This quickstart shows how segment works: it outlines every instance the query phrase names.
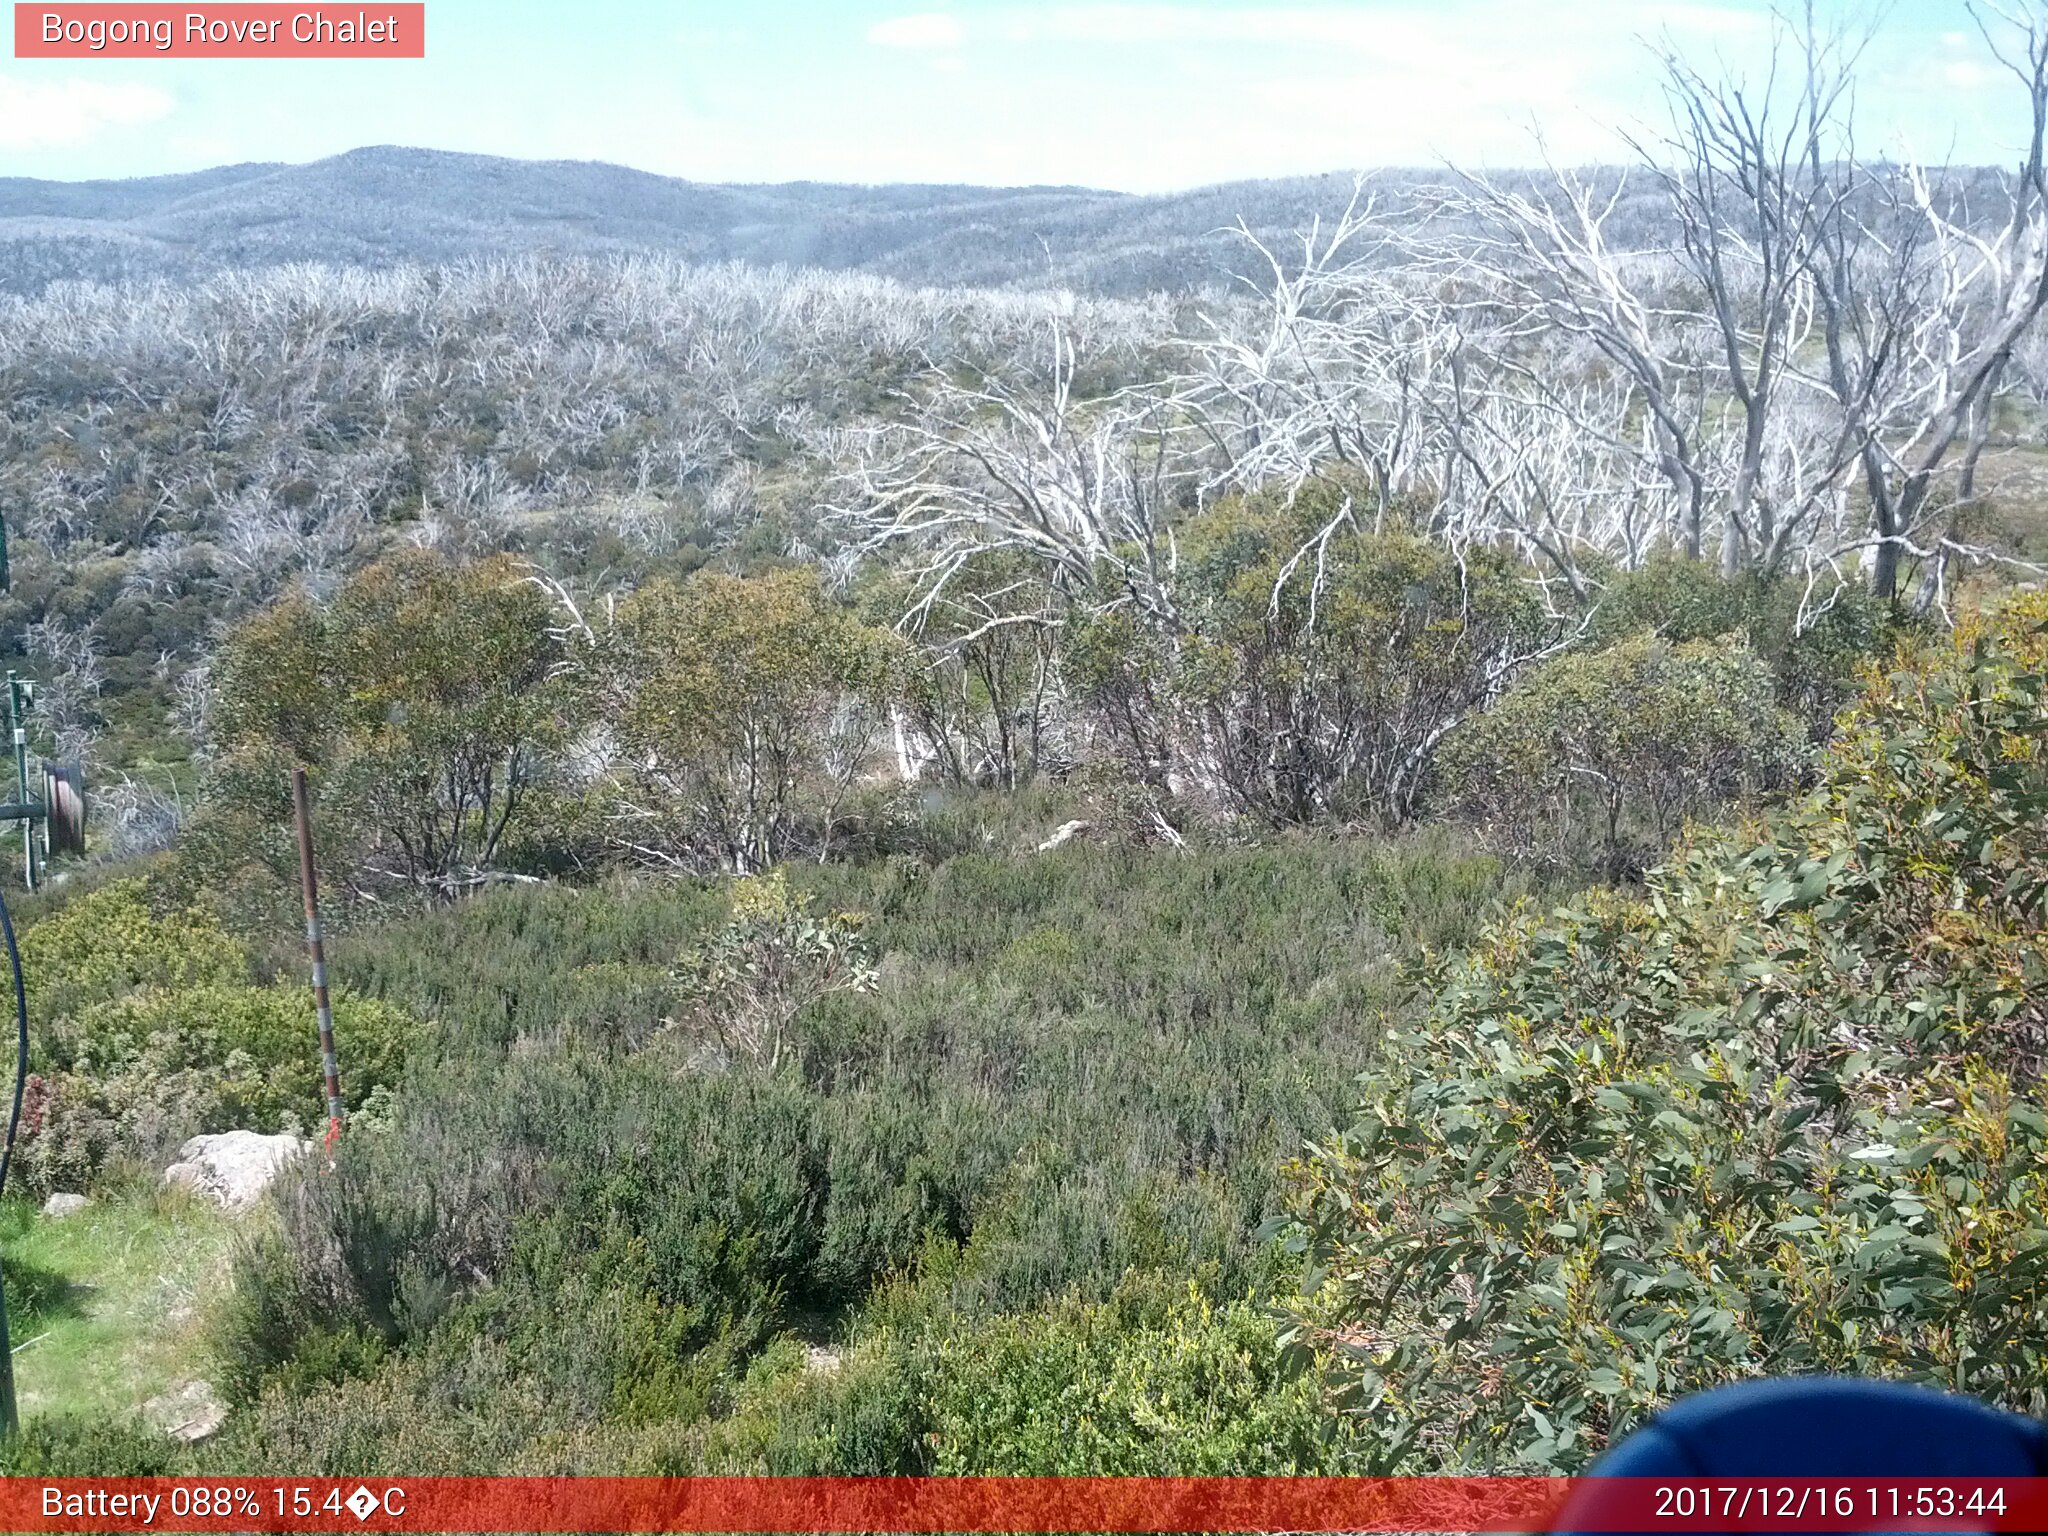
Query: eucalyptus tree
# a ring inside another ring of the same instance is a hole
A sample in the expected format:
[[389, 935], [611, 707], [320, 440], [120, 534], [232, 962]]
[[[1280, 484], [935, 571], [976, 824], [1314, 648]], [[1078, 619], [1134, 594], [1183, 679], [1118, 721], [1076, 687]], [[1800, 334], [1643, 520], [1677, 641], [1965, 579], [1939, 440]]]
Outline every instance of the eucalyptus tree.
[[615, 749], [616, 799], [610, 813], [613, 840], [623, 851], [657, 868], [759, 873], [799, 851], [827, 854], [847, 796], [873, 769], [894, 679], [894, 637], [862, 624], [825, 591], [813, 571], [798, 568], [749, 579], [703, 570], [682, 582], [650, 581], [619, 606], [614, 626], [601, 638], [602, 714]]
[[[1634, 448], [1638, 484], [1653, 482], [1669, 542], [1696, 557], [1717, 557], [1725, 571], [1860, 566], [1874, 593], [1895, 595], [1904, 559], [1920, 559], [1932, 594], [1949, 559], [1979, 553], [1957, 539], [1956, 509], [1969, 501], [1994, 399], [2007, 382], [2014, 353], [2048, 301], [2048, 185], [2042, 167], [2048, 124], [2048, 31], [2031, 11], [1973, 10], [1985, 43], [2025, 96], [2022, 163], [1994, 180], [1989, 209], [1952, 173], [1860, 157], [1851, 91], [1865, 39], [1822, 32], [1812, 14], [1778, 36], [1769, 76], [1754, 89], [1731, 77], [1709, 77], [1675, 54], [1663, 60], [1670, 122], [1662, 136], [1636, 146], [1669, 216], [1668, 235], [1648, 247], [1610, 235], [1619, 192], [1562, 169], [1528, 189], [1470, 175], [1444, 197], [1443, 210], [1478, 231], [1437, 252], [1439, 264], [1473, 275], [1489, 306], [1505, 295], [1533, 339], [1546, 332], [1580, 341], [1627, 387], [1645, 428]], [[1557, 366], [1497, 347], [1497, 367], [1509, 376]], [[1613, 420], [1604, 410], [1583, 423], [1598, 434]]]
[[348, 885], [367, 894], [396, 884], [437, 900], [512, 876], [501, 857], [519, 814], [549, 773], [578, 708], [546, 597], [505, 559], [464, 564], [415, 548], [356, 573], [325, 603], [299, 590], [232, 629], [212, 667], [204, 723], [209, 763], [207, 800], [218, 811], [275, 825], [288, 817], [287, 772], [293, 765], [310, 767], [337, 848], [346, 847]]

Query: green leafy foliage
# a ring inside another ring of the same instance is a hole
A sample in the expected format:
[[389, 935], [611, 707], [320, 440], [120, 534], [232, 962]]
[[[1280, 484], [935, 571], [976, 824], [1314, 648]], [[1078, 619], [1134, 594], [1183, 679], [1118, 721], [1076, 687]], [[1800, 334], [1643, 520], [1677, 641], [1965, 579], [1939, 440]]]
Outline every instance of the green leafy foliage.
[[[325, 1117], [323, 1078], [310, 992], [304, 985], [251, 985], [245, 949], [205, 911], [153, 902], [144, 880], [112, 882], [29, 927], [22, 938], [25, 967], [31, 975], [35, 1077], [27, 1092], [17, 1169], [32, 1189], [84, 1189], [115, 1164], [144, 1164], [154, 1172], [186, 1137], [237, 1128], [273, 1131], [321, 1124]], [[345, 1102], [352, 1108], [396, 1082], [420, 1032], [412, 1016], [392, 1004], [334, 990], [337, 1040], [343, 1042]]]
[[1158, 1279], [1133, 1279], [1102, 1302], [1068, 1299], [1043, 1312], [1005, 1318], [983, 1329], [936, 1339], [914, 1373], [931, 1427], [925, 1432], [929, 1470], [939, 1475], [1082, 1476], [1207, 1476], [1329, 1474], [1343, 1470], [1360, 1426], [1330, 1417], [1318, 1373], [1282, 1356], [1273, 1319], [1244, 1298], [1218, 1304], [1190, 1282], [1178, 1296]]
[[1180, 534], [1172, 622], [1142, 622], [1117, 605], [1077, 627], [1067, 668], [1136, 775], [1158, 783], [1172, 774], [1198, 782], [1228, 809], [1282, 825], [1359, 815], [1404, 821], [1416, 806], [1436, 744], [1444, 731], [1491, 696], [1549, 626], [1520, 574], [1506, 557], [1483, 549], [1455, 556], [1437, 542], [1405, 532], [1367, 530], [1358, 522], [1345, 482], [1314, 481], [1284, 506], [1262, 499], [1230, 501], [1194, 520]]
[[1768, 668], [1741, 640], [1672, 643], [1645, 631], [1598, 650], [1566, 653], [1539, 667], [1449, 739], [1438, 765], [1452, 800], [1513, 846], [1563, 861], [1586, 860], [1593, 849], [1609, 872], [1627, 873], [1660, 855], [1687, 819], [1718, 811], [1732, 802], [1789, 784], [1807, 758], [1805, 733], [1798, 719], [1778, 705]]
[[853, 912], [817, 913], [803, 893], [791, 891], [781, 871], [736, 881], [733, 889], [731, 921], [686, 955], [674, 976], [685, 1015], [678, 1025], [716, 1044], [725, 1057], [750, 1059], [773, 1071], [792, 1046], [800, 1046], [794, 1030], [804, 1011], [836, 992], [873, 990], [876, 974], [872, 958], [859, 940], [865, 918]]
[[762, 1349], [730, 1391], [730, 1410], [696, 1429], [672, 1464], [677, 1470], [784, 1475], [1213, 1475], [1341, 1472], [1356, 1454], [1355, 1426], [1331, 1418], [1313, 1365], [1278, 1349], [1276, 1320], [1248, 1299], [1217, 1300], [1200, 1283], [1162, 1273], [1132, 1273], [1102, 1299], [1060, 1296], [1041, 1309], [964, 1328], [943, 1301], [958, 1253], [938, 1243], [926, 1248], [917, 1278], [893, 1281], [861, 1315], [846, 1346], [825, 1352], [784, 1334]]
[[1296, 1326], [1346, 1356], [1358, 1408], [1386, 1429], [1386, 1464], [1569, 1470], [1672, 1396], [1738, 1376], [1825, 1370], [1926, 1379], [2039, 1415], [2045, 1402], [2038, 1298], [2048, 1279], [2048, 1131], [2038, 1106], [2048, 949], [2042, 922], [2048, 865], [2044, 602], [2036, 596], [1871, 680], [1809, 795], [1763, 820], [1684, 844], [1639, 899], [1605, 895], [1545, 919], [1525, 914], [1496, 927], [1470, 959], [1437, 977], [1428, 1021], [1391, 1039], [1355, 1122], [1293, 1167], [1293, 1208], [1313, 1267]]
[[828, 597], [814, 572], [804, 568], [745, 579], [705, 570], [680, 583], [651, 581], [622, 606], [608, 649], [610, 724], [632, 768], [627, 796], [637, 824], [629, 839], [646, 856], [744, 873], [764, 871], [799, 847], [829, 845], [837, 819], [871, 751], [897, 658], [890, 633], [863, 625]]
[[35, 978], [32, 1015], [38, 1026], [69, 1019], [84, 1007], [122, 997], [139, 988], [171, 989], [238, 982], [246, 978], [247, 960], [242, 946], [207, 911], [153, 902], [147, 882], [137, 877], [110, 882], [26, 927], [20, 939], [24, 971]]
[[[1445, 837], [1382, 845], [1296, 839], [1283, 846], [1161, 854], [1080, 845], [1040, 858], [961, 854], [932, 869], [903, 860], [799, 869], [745, 888], [777, 932], [795, 909], [866, 912], [875, 986], [814, 996], [801, 1015], [802, 1059], [771, 1073], [660, 1049], [672, 956], [711, 942], [734, 921], [728, 886], [675, 882], [492, 892], [419, 922], [339, 939], [334, 964], [367, 992], [439, 1020], [382, 1129], [349, 1133], [333, 1173], [292, 1179], [280, 1201], [281, 1237], [244, 1258], [221, 1337], [223, 1378], [249, 1408], [236, 1455], [280, 1455], [291, 1465], [405, 1464], [403, 1392], [440, 1405], [423, 1436], [455, 1462], [717, 1470], [916, 1470], [934, 1465], [926, 1400], [959, 1404], [952, 1464], [1033, 1456], [1050, 1420], [1020, 1421], [999, 1441], [968, 1438], [967, 1407], [995, 1372], [1029, 1378], [1034, 1333], [1004, 1315], [1067, 1307], [1045, 1347], [1064, 1351], [1074, 1391], [1126, 1417], [1099, 1449], [1103, 1465], [1253, 1465], [1254, 1439], [1231, 1432], [1240, 1404], [1262, 1404], [1251, 1425], [1301, 1425], [1315, 1396], [1313, 1373], [1282, 1366], [1251, 1296], [1272, 1284], [1275, 1258], [1256, 1228], [1276, 1213], [1279, 1157], [1337, 1113], [1364, 1017], [1399, 997], [1393, 934], [1458, 945], [1507, 877]], [[849, 1339], [838, 1369], [777, 1370], [777, 1335], [825, 1330]], [[986, 1354], [946, 1354], [937, 1341], [997, 1329]], [[1292, 1466], [1299, 1439], [1273, 1438], [1271, 1466]], [[1211, 1311], [1184, 1296], [1193, 1274]]]
[[1664, 553], [1633, 570], [1610, 573], [1591, 613], [1587, 647], [1598, 649], [1647, 631], [1676, 644], [1715, 640], [1746, 645], [1763, 663], [1780, 704], [1798, 718], [1817, 744], [1831, 735], [1834, 714], [1854, 699], [1859, 691], [1859, 669], [1870, 657], [1886, 655], [1899, 640], [1912, 638], [1914, 627], [1899, 606], [1871, 597], [1861, 583], [1849, 582], [1808, 584], [1805, 580], [1750, 572], [1730, 579], [1712, 564]]
[[32, 1416], [25, 1421], [19, 1434], [0, 1439], [0, 1475], [28, 1478], [73, 1477], [81, 1478], [162, 1477], [184, 1473], [182, 1448], [141, 1419], [118, 1420], [69, 1416]]
[[282, 840], [254, 832], [289, 819], [291, 768], [312, 769], [322, 812], [323, 854], [334, 874], [352, 889], [400, 883], [432, 896], [453, 895], [493, 869], [523, 799], [543, 776], [549, 750], [564, 734], [576, 701], [560, 674], [563, 644], [553, 633], [547, 600], [506, 558], [463, 564], [417, 549], [364, 569], [324, 606], [302, 595], [286, 598], [233, 631], [219, 658], [209, 729], [217, 759], [207, 793], [212, 809], [226, 824], [198, 845], [280, 850]]

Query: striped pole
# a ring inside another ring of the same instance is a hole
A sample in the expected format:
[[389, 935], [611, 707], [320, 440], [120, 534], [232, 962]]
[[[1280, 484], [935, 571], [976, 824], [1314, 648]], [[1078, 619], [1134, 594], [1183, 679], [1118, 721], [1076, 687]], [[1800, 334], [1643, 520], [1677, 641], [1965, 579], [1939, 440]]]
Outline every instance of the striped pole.
[[[34, 697], [33, 684], [19, 678], [11, 669], [5, 676], [8, 695], [8, 712], [18, 783], [17, 803], [26, 806], [29, 802], [25, 717]], [[32, 893], [38, 888], [38, 872], [35, 845], [35, 825], [32, 817], [23, 817], [25, 887]]]
[[301, 766], [293, 772], [293, 790], [307, 939], [311, 960], [313, 989], [330, 1121], [327, 1136], [329, 1152], [341, 1128], [342, 1108], [337, 1059], [317, 897], [306, 771]]

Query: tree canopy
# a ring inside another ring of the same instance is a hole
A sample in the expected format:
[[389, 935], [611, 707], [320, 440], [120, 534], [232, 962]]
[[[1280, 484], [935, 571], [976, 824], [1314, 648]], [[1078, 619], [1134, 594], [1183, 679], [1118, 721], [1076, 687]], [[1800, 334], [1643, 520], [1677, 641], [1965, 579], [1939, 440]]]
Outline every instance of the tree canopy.
[[465, 564], [429, 551], [410, 551], [364, 569], [324, 605], [303, 594], [287, 598], [234, 631], [220, 656], [208, 722], [217, 805], [276, 814], [288, 800], [288, 770], [304, 765], [315, 780], [328, 831], [355, 848], [358, 879], [398, 881], [443, 896], [490, 876], [512, 820], [568, 731], [574, 697], [562, 671], [565, 650], [545, 598], [506, 557]]

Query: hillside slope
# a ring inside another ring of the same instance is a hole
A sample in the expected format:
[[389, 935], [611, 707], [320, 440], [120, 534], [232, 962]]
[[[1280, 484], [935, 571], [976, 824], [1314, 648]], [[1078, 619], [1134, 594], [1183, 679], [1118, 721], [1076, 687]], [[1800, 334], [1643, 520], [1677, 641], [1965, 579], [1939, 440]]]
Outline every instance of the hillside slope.
[[1218, 231], [1241, 217], [1276, 233], [1343, 203], [1351, 178], [1340, 175], [1233, 184], [1149, 198], [1077, 187], [861, 186], [806, 183], [760, 186], [697, 183], [600, 163], [531, 161], [379, 146], [304, 165], [243, 164], [176, 176], [75, 183], [0, 178], [0, 291], [31, 293], [62, 279], [190, 278], [218, 268], [308, 261], [374, 266], [548, 250], [565, 253], [662, 252], [697, 260], [734, 259], [869, 271], [917, 282], [978, 285], [1051, 282], [1106, 293], [1201, 286], [1225, 280], [1242, 251]]

